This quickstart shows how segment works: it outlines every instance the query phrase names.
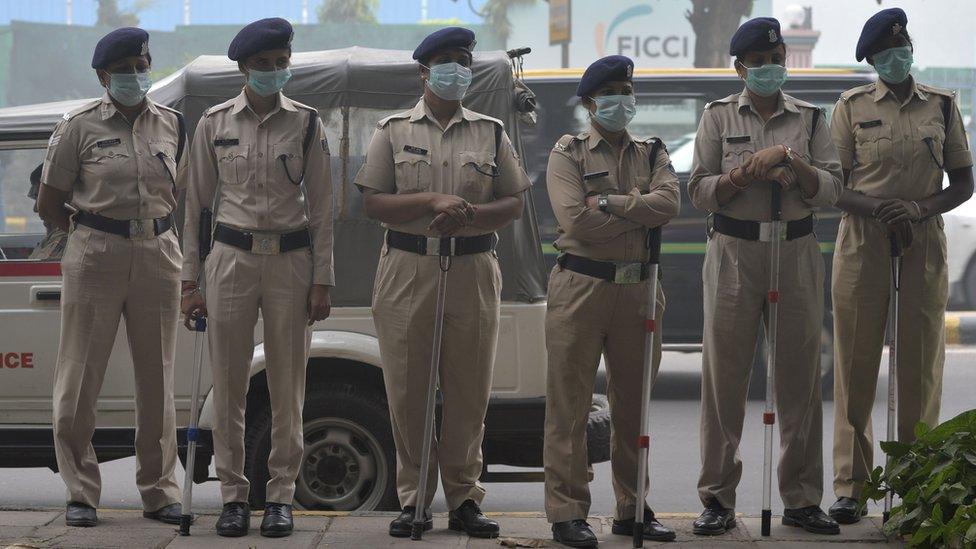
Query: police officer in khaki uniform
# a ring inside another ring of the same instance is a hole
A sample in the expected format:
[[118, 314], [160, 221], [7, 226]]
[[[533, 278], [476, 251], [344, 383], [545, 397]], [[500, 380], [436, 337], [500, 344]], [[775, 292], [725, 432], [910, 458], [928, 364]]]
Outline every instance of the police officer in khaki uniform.
[[[834, 490], [839, 499], [830, 509], [830, 515], [843, 524], [860, 521], [857, 503], [863, 484], [873, 467], [873, 441], [871, 417], [888, 314], [890, 285], [889, 233], [895, 234], [907, 248], [902, 258], [897, 372], [898, 440], [910, 443], [918, 420], [933, 426], [938, 424], [944, 360], [944, 315], [948, 291], [945, 237], [941, 215], [966, 201], [973, 194], [972, 158], [954, 92], [917, 83], [909, 72], [912, 61], [912, 43], [906, 30], [907, 17], [903, 9], [893, 8], [881, 11], [866, 21], [855, 52], [858, 62], [866, 58], [879, 74], [879, 81], [847, 91], [837, 103], [831, 123], [832, 136], [838, 150], [846, 184], [837, 205], [845, 212], [840, 224], [834, 256], [832, 284], [834, 311], [835, 359]], [[942, 189], [943, 171], [949, 174], [949, 187]]]
[[58, 229], [70, 232], [62, 262], [61, 340], [55, 375], [53, 424], [58, 468], [68, 488], [66, 521], [69, 526], [95, 526], [101, 484], [97, 459], [90, 441], [95, 428], [96, 404], [121, 317], [124, 321], [135, 373], [137, 482], [143, 502], [144, 517], [178, 524], [181, 513], [180, 494], [174, 471], [177, 458], [175, 412], [173, 396], [173, 361], [178, 320], [179, 268], [182, 258], [171, 214], [177, 203], [177, 190], [183, 187], [186, 163], [181, 157], [184, 136], [182, 115], [145, 97], [150, 85], [149, 33], [137, 28], [120, 28], [106, 35], [97, 43], [91, 64], [106, 92], [103, 97], [66, 114], [51, 136], [42, 174], [38, 206], [41, 218]]
[[[460, 102], [470, 84], [474, 32], [451, 26], [428, 35], [413, 53], [426, 89], [416, 107], [380, 121], [369, 146], [366, 161], [356, 178], [368, 216], [382, 222], [387, 230], [375, 279], [373, 316], [378, 335], [397, 456], [397, 488], [403, 511], [390, 525], [390, 536], [409, 537], [414, 514], [419, 505], [427, 517], [438, 479], [438, 464], [450, 514], [449, 527], [477, 537], [497, 537], [499, 524], [486, 518], [478, 508], [486, 493], [478, 481], [483, 467], [481, 450], [498, 330], [501, 276], [494, 248], [498, 237], [493, 233], [520, 216], [523, 206], [522, 192], [530, 185], [500, 121], [465, 109]], [[431, 448], [431, 467], [428, 479], [418, 479], [422, 451], [428, 374], [430, 369], [440, 248], [453, 250], [448, 278], [439, 380], [442, 397], [442, 421], [439, 438]], [[427, 481], [427, 501], [416, 502], [417, 485]]]
[[[182, 311], [189, 317], [209, 314], [210, 348], [213, 369], [215, 422], [214, 433], [215, 459], [225, 507], [216, 525], [218, 535], [234, 537], [247, 534], [249, 526], [249, 481], [244, 475], [244, 418], [250, 366], [254, 350], [253, 333], [260, 309], [263, 321], [266, 368], [272, 416], [272, 447], [268, 462], [270, 478], [266, 486], [266, 506], [260, 534], [270, 537], [288, 536], [293, 530], [291, 506], [303, 453], [302, 414], [305, 391], [305, 377], [312, 323], [330, 314], [330, 288], [333, 284], [331, 176], [327, 140], [316, 110], [289, 99], [279, 92], [290, 77], [292, 26], [281, 18], [257, 20], [243, 28], [230, 44], [227, 57], [237, 62], [248, 83], [237, 97], [210, 108], [201, 119], [193, 140], [186, 208]], [[205, 263], [206, 304], [199, 291], [198, 228], [202, 208], [215, 208], [214, 248]]]
[[[647, 296], [649, 292], [647, 230], [662, 225], [678, 214], [680, 202], [678, 181], [664, 146], [657, 138], [635, 139], [625, 128], [636, 112], [633, 82], [633, 62], [627, 57], [615, 55], [596, 60], [584, 73], [576, 92], [591, 116], [590, 130], [560, 138], [550, 156], [547, 174], [548, 193], [559, 225], [555, 247], [562, 253], [550, 276], [546, 326], [548, 365], [544, 460], [546, 484], [546, 510], [555, 540], [571, 547], [595, 547], [598, 540], [586, 522], [590, 504], [587, 466], [586, 427], [595, 376], [602, 352], [606, 355], [613, 427], [611, 456], [616, 506], [613, 534], [632, 536], [636, 511], [637, 441], [640, 423]], [[644, 538], [659, 541], [673, 541], [676, 533], [660, 524], [642, 502]], [[656, 331], [652, 364], [655, 375], [661, 359], [661, 335]], [[657, 319], [664, 315], [664, 293], [657, 287]]]
[[[721, 534], [734, 526], [735, 491], [743, 470], [738, 451], [759, 323], [765, 316], [770, 277], [770, 238], [781, 238], [775, 388], [780, 431], [779, 490], [785, 506], [783, 523], [821, 534], [838, 534], [839, 526], [822, 511], [822, 411], [820, 381], [820, 338], [823, 314], [824, 264], [813, 229], [813, 214], [817, 208], [834, 204], [841, 190], [840, 165], [821, 110], [779, 91], [786, 78], [786, 53], [777, 19], [758, 18], [745, 22], [732, 37], [730, 50], [738, 76], [746, 81], [744, 91], [706, 105], [696, 138], [694, 165], [688, 191], [695, 207], [710, 212], [710, 233], [703, 267], [704, 319], [701, 443], [702, 468], [697, 488], [705, 509], [693, 525], [695, 534]], [[782, 187], [782, 218], [786, 234], [770, 235], [772, 184]]]

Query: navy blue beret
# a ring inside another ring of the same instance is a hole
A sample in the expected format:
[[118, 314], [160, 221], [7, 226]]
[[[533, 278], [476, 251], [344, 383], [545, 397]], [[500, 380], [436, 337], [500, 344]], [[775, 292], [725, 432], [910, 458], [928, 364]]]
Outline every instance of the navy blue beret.
[[759, 17], [748, 20], [739, 27], [731, 38], [729, 52], [731, 56], [739, 56], [750, 51], [766, 51], [783, 43], [780, 24], [777, 19], [768, 17]]
[[230, 44], [228, 50], [228, 57], [234, 61], [244, 61], [253, 54], [263, 51], [275, 49], [290, 49], [294, 33], [292, 26], [287, 20], [280, 18], [267, 18], [250, 23], [240, 30]]
[[587, 96], [600, 88], [605, 82], [614, 81], [632, 81], [634, 63], [630, 58], [620, 55], [612, 55], [599, 59], [594, 62], [584, 71], [577, 89], [576, 95], [580, 97]]
[[868, 54], [873, 44], [884, 36], [899, 34], [907, 25], [907, 14], [900, 8], [888, 8], [877, 13], [865, 22], [856, 47], [856, 60], [860, 63]]
[[117, 60], [131, 56], [148, 55], [148, 46], [149, 34], [143, 29], [132, 27], [124, 27], [111, 31], [99, 40], [94, 50], [91, 67], [95, 69], [102, 69]]
[[447, 27], [436, 31], [426, 36], [413, 52], [413, 59], [423, 63], [434, 53], [440, 50], [460, 48], [470, 52], [474, 49], [476, 42], [474, 32], [468, 29], [460, 27]]

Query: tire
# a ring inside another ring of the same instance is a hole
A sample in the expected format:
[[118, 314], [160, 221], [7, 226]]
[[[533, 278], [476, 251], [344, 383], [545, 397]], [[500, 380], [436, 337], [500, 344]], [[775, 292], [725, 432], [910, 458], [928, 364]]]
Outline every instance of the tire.
[[[304, 426], [305, 451], [296, 483], [294, 504], [297, 508], [334, 511], [393, 511], [399, 509], [395, 478], [395, 448], [390, 425], [387, 404], [381, 393], [362, 389], [346, 382], [309, 388], [304, 408]], [[263, 508], [269, 475], [267, 463], [271, 447], [271, 415], [268, 403], [263, 402], [248, 414], [245, 441], [245, 473], [251, 484], [249, 503], [254, 508]]]
[[610, 460], [611, 446], [611, 419], [609, 402], [606, 396], [601, 394], [594, 394], [587, 426], [587, 440], [588, 462], [592, 464], [605, 462]]
[[[826, 311], [821, 331], [821, 345], [820, 349], [821, 357], [821, 379], [822, 399], [832, 401], [833, 393], [834, 360], [833, 349], [833, 329], [832, 312]], [[756, 348], [755, 356], [748, 393], [748, 398], [754, 400], [765, 400], [765, 390], [767, 358], [764, 330], [760, 330]]]
[[963, 277], [963, 292], [965, 296], [964, 308], [968, 310], [976, 310], [976, 257], [970, 260], [970, 262]]

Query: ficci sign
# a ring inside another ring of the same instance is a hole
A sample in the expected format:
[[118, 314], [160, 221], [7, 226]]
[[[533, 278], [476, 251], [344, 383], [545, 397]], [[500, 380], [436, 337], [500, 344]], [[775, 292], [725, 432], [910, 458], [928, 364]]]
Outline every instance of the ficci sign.
[[[642, 58], [646, 60], [683, 60], [682, 65], [690, 65], [692, 61], [694, 38], [691, 27], [682, 14], [670, 14], [669, 18], [680, 17], [684, 25], [672, 20], [672, 24], [662, 25], [659, 20], [656, 25], [653, 17], [663, 18], [667, 10], [651, 4], [661, 4], [662, 2], [643, 2], [617, 12], [609, 21], [599, 20], [594, 24], [593, 33], [594, 47], [598, 57], [615, 54], [631, 57], [639, 65]], [[683, 4], [672, 0], [667, 4]]]

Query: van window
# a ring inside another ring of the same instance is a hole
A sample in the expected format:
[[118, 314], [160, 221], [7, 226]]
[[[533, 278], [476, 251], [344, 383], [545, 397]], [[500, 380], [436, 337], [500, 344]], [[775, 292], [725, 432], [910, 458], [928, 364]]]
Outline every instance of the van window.
[[35, 211], [35, 201], [32, 197], [30, 176], [31, 172], [43, 162], [46, 150], [43, 146], [36, 148], [11, 148], [0, 150], [0, 260], [28, 259], [45, 235], [46, 231], [43, 223]]

